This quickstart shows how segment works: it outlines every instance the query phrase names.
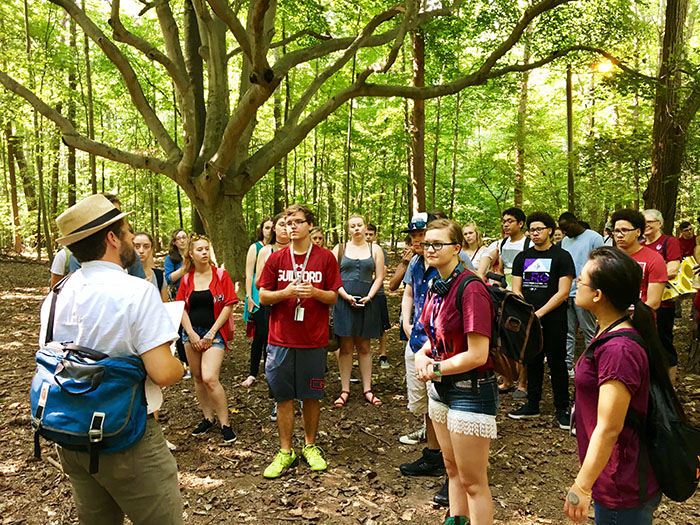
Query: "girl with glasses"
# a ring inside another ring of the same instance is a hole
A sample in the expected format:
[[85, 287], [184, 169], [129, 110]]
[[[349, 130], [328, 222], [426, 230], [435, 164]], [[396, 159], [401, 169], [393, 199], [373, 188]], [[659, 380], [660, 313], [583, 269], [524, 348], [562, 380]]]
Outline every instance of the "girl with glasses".
[[459, 224], [446, 218], [430, 222], [426, 230], [424, 253], [428, 264], [436, 268], [440, 275], [433, 282], [421, 316], [429, 340], [415, 356], [415, 373], [419, 380], [433, 383], [429, 387], [429, 414], [442, 451], [449, 482], [449, 515], [445, 524], [491, 524], [493, 520], [493, 505], [487, 474], [490, 441], [496, 437], [496, 416], [498, 400], [498, 389], [489, 350], [494, 310], [492, 301], [485, 284], [479, 278], [465, 285], [461, 300], [461, 309], [457, 305], [457, 291], [462, 281], [473, 273], [464, 269], [459, 257], [463, 235]]
[[[630, 408], [646, 419], [651, 375], [662, 385], [672, 399], [677, 400], [669, 379], [652, 309], [639, 299], [643, 271], [634, 259], [618, 248], [603, 246], [593, 250], [581, 272], [575, 299], [577, 305], [592, 312], [598, 323], [597, 332], [586, 352], [579, 358], [575, 368], [576, 399], [574, 416], [579, 457], [581, 467], [567, 495], [564, 510], [573, 521], [580, 522], [587, 520], [589, 506], [594, 500], [596, 524], [631, 523], [638, 525], [651, 525], [654, 510], [661, 499], [658, 483], [650, 467], [646, 473], [646, 494], [640, 499], [640, 483], [638, 461], [647, 462], [635, 431], [624, 423]], [[641, 336], [644, 347], [632, 338]], [[630, 317], [630, 307], [635, 309]], [[609, 334], [618, 334], [610, 339]]]

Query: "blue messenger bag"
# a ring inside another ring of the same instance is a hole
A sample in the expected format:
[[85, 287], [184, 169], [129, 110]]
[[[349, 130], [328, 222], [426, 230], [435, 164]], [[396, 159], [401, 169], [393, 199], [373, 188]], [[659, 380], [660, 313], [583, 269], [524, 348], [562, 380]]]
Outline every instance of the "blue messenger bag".
[[39, 435], [67, 449], [85, 452], [90, 455], [90, 474], [98, 472], [100, 454], [107, 454], [124, 450], [138, 442], [144, 435], [146, 425], [147, 411], [144, 386], [146, 373], [142, 360], [137, 356], [111, 357], [99, 351], [72, 344], [53, 342], [53, 333], [56, 299], [66, 279], [54, 287], [44, 345], [36, 353], [37, 368], [31, 386], [31, 418], [34, 429], [34, 454], [38, 459], [41, 453]]

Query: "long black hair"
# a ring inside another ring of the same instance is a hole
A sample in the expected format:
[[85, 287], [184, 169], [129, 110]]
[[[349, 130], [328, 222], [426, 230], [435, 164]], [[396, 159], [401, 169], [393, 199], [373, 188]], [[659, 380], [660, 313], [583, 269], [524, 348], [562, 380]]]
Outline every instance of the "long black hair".
[[183, 229], [175, 229], [172, 233], [168, 254], [172, 262], [177, 265], [182, 262], [182, 257], [177, 246], [176, 241], [176, 236], [181, 232], [188, 233]]
[[630, 306], [634, 305], [634, 312], [630, 322], [645, 342], [644, 347], [648, 357], [651, 378], [667, 392], [681, 415], [685, 417], [681, 404], [676, 394], [668, 374], [669, 367], [665, 358], [662, 345], [658, 333], [654, 311], [640, 299], [639, 294], [643, 276], [643, 271], [639, 264], [622, 250], [616, 247], [602, 246], [591, 251], [589, 259], [595, 262], [589, 273], [590, 283], [591, 288], [599, 290], [603, 293], [612, 306], [621, 311], [626, 311]]

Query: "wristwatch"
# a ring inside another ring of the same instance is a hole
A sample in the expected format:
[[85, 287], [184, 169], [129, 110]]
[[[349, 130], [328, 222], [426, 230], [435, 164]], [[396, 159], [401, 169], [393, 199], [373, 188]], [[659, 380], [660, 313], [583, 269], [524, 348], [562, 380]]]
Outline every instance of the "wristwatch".
[[441, 377], [440, 362], [434, 362], [433, 365], [433, 372], [437, 377]]

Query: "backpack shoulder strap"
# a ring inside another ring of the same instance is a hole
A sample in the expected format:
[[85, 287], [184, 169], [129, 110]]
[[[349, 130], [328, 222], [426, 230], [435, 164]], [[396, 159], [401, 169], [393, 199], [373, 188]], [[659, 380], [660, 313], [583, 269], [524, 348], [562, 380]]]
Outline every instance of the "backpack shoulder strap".
[[645, 344], [644, 340], [637, 334], [633, 333], [616, 331], [617, 332], [611, 332], [602, 336], [598, 339], [594, 340], [587, 348], [585, 352], [585, 357], [589, 359], [593, 357], [593, 354], [596, 349], [605, 342], [617, 337], [625, 337], [634, 341], [644, 348]]
[[670, 237], [668, 236], [666, 236], [662, 245], [662, 256], [664, 259], [665, 262], [667, 251], [667, 244]]
[[163, 285], [164, 277], [164, 271], [157, 268], [153, 268], [154, 276], [155, 274], [157, 286], [159, 291], [162, 289]]
[[338, 246], [337, 261], [339, 266], [344, 255], [345, 247], [345, 243], [339, 243]]
[[499, 255], [500, 255], [504, 246], [509, 238], [510, 237], [505, 237], [501, 242], [499, 246]]
[[462, 300], [465, 289], [468, 284], [474, 281], [479, 281], [486, 286], [480, 278], [472, 273], [468, 273], [466, 277], [461, 280], [458, 286], [456, 297], [456, 305], [457, 309], [461, 314], [462, 310]]
[[526, 237], [524, 243], [523, 251], [526, 251], [529, 247], [531, 243], [531, 239], [528, 237]]

